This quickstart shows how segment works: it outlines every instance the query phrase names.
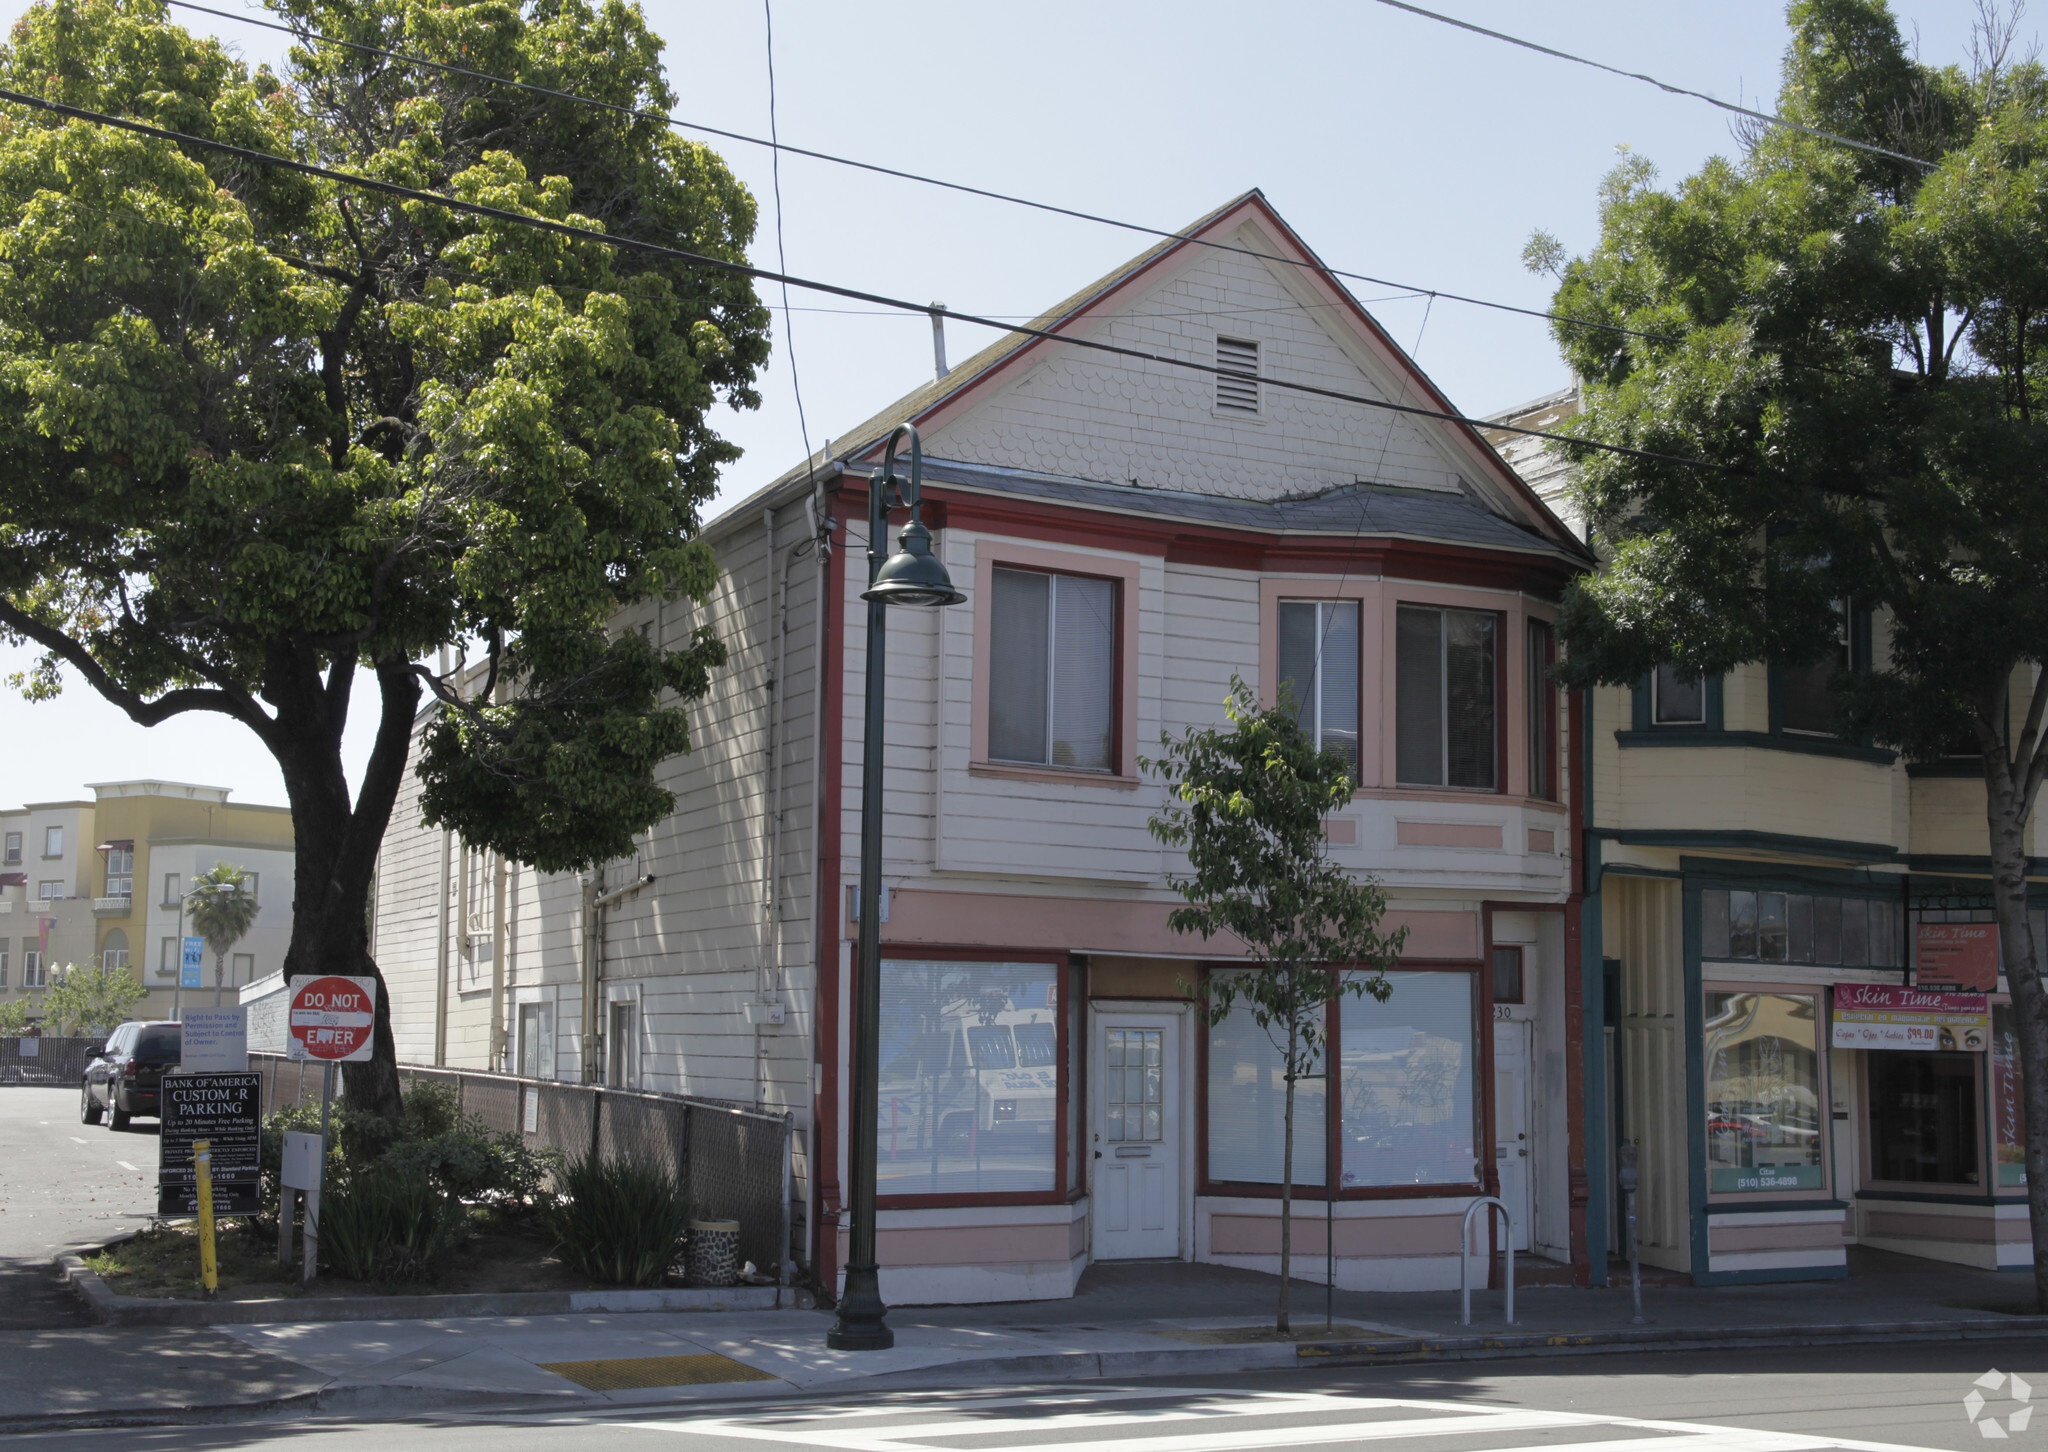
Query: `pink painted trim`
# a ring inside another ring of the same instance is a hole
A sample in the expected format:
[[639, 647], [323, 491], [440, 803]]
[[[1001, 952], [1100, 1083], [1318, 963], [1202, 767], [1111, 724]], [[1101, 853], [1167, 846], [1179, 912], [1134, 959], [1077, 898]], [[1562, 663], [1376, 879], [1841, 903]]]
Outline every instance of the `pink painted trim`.
[[1325, 821], [1325, 839], [1333, 845], [1356, 845], [1358, 838], [1358, 822], [1352, 818], [1334, 818]]
[[[1442, 1213], [1429, 1215], [1346, 1217], [1333, 1221], [1336, 1254], [1347, 1257], [1374, 1256], [1456, 1255], [1459, 1247], [1461, 1205], [1454, 1201]], [[1275, 1214], [1214, 1213], [1209, 1218], [1209, 1249], [1212, 1254], [1277, 1255], [1280, 1249], [1280, 1218]], [[1293, 1224], [1293, 1250], [1298, 1255], [1325, 1253], [1324, 1221], [1309, 1203], [1298, 1205]]]
[[1404, 846], [1431, 846], [1440, 847], [1501, 849], [1503, 845], [1502, 827], [1497, 823], [1464, 823], [1396, 820], [1397, 844]]
[[[1168, 902], [956, 891], [904, 887], [891, 892], [890, 918], [885, 929], [890, 944], [984, 945], [1002, 950], [1083, 951], [1190, 960], [1237, 957], [1237, 945], [1220, 938], [1208, 941], [1174, 932], [1166, 922], [1174, 904]], [[1412, 960], [1472, 962], [1480, 956], [1480, 925], [1476, 911], [1391, 911], [1385, 917], [1389, 929], [1405, 925], [1410, 929], [1405, 956]]]
[[1136, 764], [1140, 587], [1140, 564], [1134, 559], [1020, 545], [983, 535], [975, 538], [977, 591], [974, 596], [974, 667], [972, 675], [972, 766], [1000, 771], [1015, 768], [1035, 775], [1030, 765], [989, 761], [989, 674], [992, 573], [997, 566], [1112, 579], [1118, 583], [1117, 656], [1117, 758], [1110, 773], [1096, 774], [1049, 768], [1061, 781], [1087, 782], [1093, 779], [1128, 789]]
[[1555, 852], [1555, 833], [1549, 829], [1531, 827], [1527, 830], [1528, 850], [1532, 853], [1551, 854]]

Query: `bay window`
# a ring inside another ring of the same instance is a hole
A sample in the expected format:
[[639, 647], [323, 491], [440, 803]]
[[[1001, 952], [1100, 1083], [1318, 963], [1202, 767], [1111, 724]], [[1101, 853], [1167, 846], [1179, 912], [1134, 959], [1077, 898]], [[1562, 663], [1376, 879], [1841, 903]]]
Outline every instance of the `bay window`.
[[1552, 801], [1558, 799], [1557, 768], [1557, 693], [1549, 674], [1556, 657], [1552, 627], [1548, 621], [1532, 619], [1527, 623], [1528, 651], [1528, 796]]
[[1396, 770], [1400, 784], [1496, 789], [1498, 773], [1496, 644], [1498, 617], [1490, 612], [1401, 605], [1396, 612]]
[[877, 1190], [881, 1196], [979, 1196], [1053, 1198], [1065, 1188], [1062, 1130], [1066, 1115], [1060, 964], [1048, 961], [962, 961], [885, 958], [881, 964]]
[[1278, 635], [1280, 699], [1293, 705], [1296, 719], [1318, 747], [1336, 753], [1357, 770], [1360, 708], [1360, 605], [1355, 601], [1284, 601], [1279, 606]]
[[998, 567], [992, 571], [989, 633], [989, 755], [992, 760], [1107, 772], [1118, 769], [1114, 747], [1118, 588], [1114, 580]]

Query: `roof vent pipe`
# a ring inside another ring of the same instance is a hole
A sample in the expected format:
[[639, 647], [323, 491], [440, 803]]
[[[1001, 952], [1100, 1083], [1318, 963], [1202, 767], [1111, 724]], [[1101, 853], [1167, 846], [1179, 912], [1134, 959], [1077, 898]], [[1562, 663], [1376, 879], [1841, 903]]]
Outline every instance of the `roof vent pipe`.
[[949, 371], [947, 360], [944, 325], [944, 317], [946, 306], [943, 302], [934, 302], [929, 305], [933, 337], [935, 376], [936, 380], [943, 380]]

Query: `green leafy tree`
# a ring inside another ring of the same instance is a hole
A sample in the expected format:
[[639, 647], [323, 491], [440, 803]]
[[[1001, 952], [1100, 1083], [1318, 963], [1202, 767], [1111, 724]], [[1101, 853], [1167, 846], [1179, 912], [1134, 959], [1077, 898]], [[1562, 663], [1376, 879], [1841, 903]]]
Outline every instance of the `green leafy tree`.
[[[29, 110], [0, 112], [0, 637], [42, 650], [19, 684], [35, 699], [79, 679], [143, 725], [205, 711], [242, 723], [279, 764], [296, 827], [293, 925], [285, 975], [378, 975], [367, 948], [367, 897], [424, 695], [432, 700], [421, 769], [425, 821], [546, 871], [612, 859], [673, 805], [653, 769], [690, 745], [685, 711], [726, 657], [704, 629], [679, 650], [606, 627], [621, 605], [651, 597], [702, 599], [715, 575], [698, 516], [735, 449], [707, 425], [714, 404], [754, 407], [768, 318], [745, 279]], [[522, 214], [743, 261], [755, 203], [714, 154], [657, 122], [412, 67], [311, 37], [315, 32], [657, 112], [675, 103], [638, 7], [601, 0], [446, 5], [439, 0], [272, 0], [274, 13], [302, 32], [284, 73], [249, 69], [167, 21], [159, 0], [47, 0], [29, 10], [0, 54], [0, 86], [262, 151], [298, 156]], [[387, 995], [380, 995], [372, 1061], [346, 1070], [349, 1100], [388, 1119], [400, 1112]], [[375, 747], [352, 787], [339, 752], [348, 713], [374, 690]], [[467, 653], [467, 670], [422, 665], [450, 643]]]
[[52, 969], [40, 1005], [46, 1025], [58, 1035], [102, 1038], [130, 1017], [130, 1010], [147, 997], [147, 989], [122, 967], [93, 963]]
[[0, 1002], [0, 1037], [16, 1037], [24, 1035], [28, 1029], [30, 1017], [30, 1002], [25, 998], [14, 998]]
[[215, 1007], [220, 1006], [226, 955], [251, 929], [260, 909], [256, 897], [246, 888], [246, 876], [240, 868], [219, 861], [214, 868], [196, 878], [185, 899], [187, 922], [216, 954], [216, 969], [214, 989]]
[[1386, 970], [1396, 963], [1407, 929], [1381, 934], [1385, 897], [1373, 879], [1356, 880], [1326, 855], [1325, 818], [1351, 801], [1354, 773], [1341, 754], [1315, 746], [1288, 705], [1262, 710], [1250, 686], [1233, 677], [1225, 728], [1188, 728], [1180, 737], [1162, 736], [1162, 757], [1141, 759], [1141, 767], [1168, 787], [1169, 803], [1149, 820], [1150, 832], [1161, 843], [1186, 851], [1190, 871], [1168, 880], [1187, 905], [1174, 909], [1168, 921], [1176, 932], [1238, 940], [1248, 960], [1244, 971], [1213, 973], [1185, 989], [1198, 1000], [1206, 1028], [1214, 1028], [1235, 1012], [1245, 1013], [1280, 1053], [1284, 1086], [1280, 1279], [1275, 1331], [1288, 1336], [1296, 1083], [1323, 1062], [1328, 1012], [1342, 995], [1388, 997]]
[[[1881, 149], [1886, 155], [1785, 128], [1758, 129], [1735, 159], [1716, 159], [1667, 192], [1644, 160], [1626, 159], [1604, 185], [1599, 245], [1562, 268], [1555, 311], [1636, 331], [1559, 324], [1562, 349], [1584, 384], [1583, 437], [1706, 462], [1707, 466], [1576, 450], [1579, 496], [1609, 555], [1607, 570], [1574, 586], [1560, 615], [1570, 683], [1627, 683], [1663, 662], [1711, 674], [1752, 662], [1809, 668], [1831, 660], [1837, 731], [1924, 760], [1963, 753], [1981, 761], [1992, 896], [2020, 1027], [2036, 1289], [2048, 1305], [2048, 1005], [2027, 913], [2027, 830], [2048, 761], [2048, 78], [2038, 64], [2010, 62], [2011, 16], [1991, 16], [1968, 67], [1917, 61], [1882, 0], [1799, 0], [1777, 109], [1792, 122]], [[1878, 621], [1875, 657], [1864, 670], [1839, 665], [1845, 620], [1865, 611]], [[1556, 265], [1558, 251], [1539, 236], [1526, 256], [1538, 268]]]

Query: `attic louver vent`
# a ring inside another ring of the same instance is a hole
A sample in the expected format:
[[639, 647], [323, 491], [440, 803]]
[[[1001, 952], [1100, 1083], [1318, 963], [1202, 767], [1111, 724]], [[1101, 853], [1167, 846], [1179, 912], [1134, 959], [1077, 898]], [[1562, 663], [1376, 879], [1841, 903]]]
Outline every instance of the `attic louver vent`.
[[1217, 366], [1226, 371], [1216, 376], [1216, 407], [1220, 410], [1256, 414], [1259, 410], [1259, 386], [1256, 380], [1259, 369], [1259, 345], [1256, 341], [1219, 337], [1217, 341]]

